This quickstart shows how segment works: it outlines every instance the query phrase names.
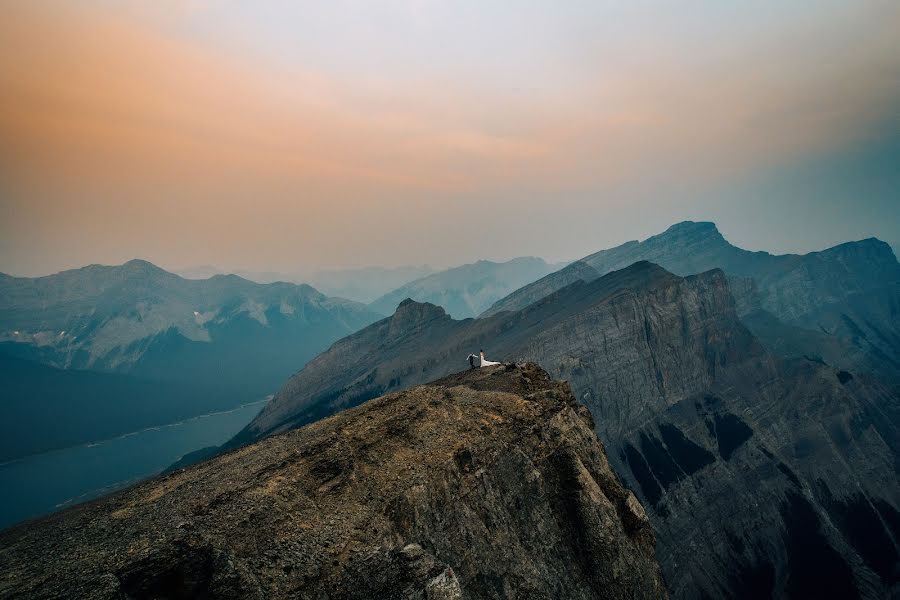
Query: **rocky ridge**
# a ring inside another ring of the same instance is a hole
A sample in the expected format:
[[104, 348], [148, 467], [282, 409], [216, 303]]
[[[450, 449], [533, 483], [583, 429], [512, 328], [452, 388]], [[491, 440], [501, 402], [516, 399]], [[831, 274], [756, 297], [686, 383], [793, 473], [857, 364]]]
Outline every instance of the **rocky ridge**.
[[638, 500], [618, 481], [594, 432], [590, 412], [576, 403], [567, 384], [552, 380], [541, 368], [529, 364], [474, 370], [387, 396], [301, 429], [275, 436], [183, 471], [149, 481], [118, 494], [0, 534], [0, 596], [39, 598], [87, 597], [94, 598], [206, 597], [211, 598], [391, 598], [440, 600], [486, 598], [653, 598], [665, 597], [649, 522]]

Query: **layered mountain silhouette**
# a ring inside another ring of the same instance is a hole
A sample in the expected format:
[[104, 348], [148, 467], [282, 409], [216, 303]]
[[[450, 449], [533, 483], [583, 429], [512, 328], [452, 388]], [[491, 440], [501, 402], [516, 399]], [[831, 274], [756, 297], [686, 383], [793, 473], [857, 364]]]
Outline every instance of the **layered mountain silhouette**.
[[[720, 597], [883, 597], [897, 593], [900, 489], [897, 476], [900, 406], [896, 390], [863, 371], [846, 370], [813, 358], [786, 358], [771, 351], [743, 323], [727, 276], [720, 268], [683, 278], [645, 260], [599, 277], [573, 277], [567, 285], [545, 287], [529, 305], [478, 319], [454, 320], [439, 306], [405, 300], [393, 315], [339, 341], [292, 377], [263, 411], [232, 443], [237, 445], [310, 423], [385, 393], [419, 384], [457, 370], [469, 352], [484, 348], [492, 360], [539, 362], [555, 377], [569, 381], [579, 401], [594, 413], [597, 433], [606, 446], [611, 463], [646, 506], [658, 538], [658, 555], [670, 595], [681, 598]], [[814, 306], [802, 314], [825, 314], [841, 303], [837, 298], [831, 304]], [[705, 225], [675, 227], [676, 232], [711, 230]], [[592, 267], [582, 262], [562, 271], [570, 273]], [[769, 258], [751, 253], [744, 265]], [[858, 245], [837, 251], [855, 256]], [[879, 244], [869, 244], [880, 258]]]
[[370, 303], [394, 289], [435, 272], [435, 269], [427, 265], [411, 265], [395, 267], [385, 267], [375, 266], [355, 268], [323, 270], [305, 273], [299, 272], [286, 273], [282, 272], [240, 270], [224, 270], [209, 264], [176, 270], [177, 275], [190, 279], [207, 279], [216, 275], [234, 274], [246, 279], [259, 283], [291, 282], [296, 283], [307, 283], [328, 296], [344, 298], [364, 303]]
[[[426, 265], [411, 265], [396, 267], [368, 267], [317, 271], [306, 280], [317, 289], [329, 295], [346, 298], [365, 303], [371, 303], [392, 290], [434, 273], [435, 269]], [[394, 307], [381, 314], [391, 314]]]
[[567, 383], [555, 382], [535, 364], [467, 372], [377, 400], [328, 420], [266, 440], [181, 472], [146, 482], [114, 496], [0, 533], [0, 596], [58, 598], [333, 598], [367, 600], [374, 598], [446, 600], [506, 598], [584, 598], [637, 599], [666, 597], [650, 525], [640, 502], [618, 481], [593, 430], [590, 413], [576, 402]]
[[452, 316], [459, 319], [477, 316], [501, 298], [557, 269], [559, 265], [551, 265], [537, 257], [523, 257], [500, 263], [484, 260], [431, 274], [412, 281], [380, 297], [369, 305], [371, 309], [385, 315], [392, 314], [399, 303], [407, 298], [422, 302], [428, 302], [441, 306]]
[[[48, 419], [110, 404], [105, 391], [87, 395], [84, 390], [140, 389], [145, 391], [121, 394], [120, 403], [133, 411], [101, 410], [93, 415], [98, 427], [86, 427], [79, 441], [95, 440], [98, 433], [125, 433], [140, 419], [140, 427], [154, 425], [206, 411], [230, 407], [271, 394], [292, 373], [334, 341], [380, 317], [359, 303], [324, 296], [309, 286], [280, 283], [260, 285], [235, 276], [217, 276], [203, 280], [187, 280], [144, 261], [134, 260], [120, 266], [92, 266], [39, 278], [0, 277], [0, 355], [31, 362], [17, 373], [16, 384], [28, 400], [19, 402], [9, 395], [3, 405], [3, 419], [39, 419], [43, 402], [60, 403], [43, 397], [61, 398], [66, 395], [65, 385], [71, 383], [68, 410], [48, 415]], [[53, 427], [32, 436], [43, 441], [44, 450], [74, 439]], [[145, 389], [152, 380], [160, 384], [158, 400], [152, 401]], [[50, 369], [63, 369], [77, 374], [61, 374]], [[45, 365], [43, 370], [30, 363]]]
[[889, 245], [874, 238], [843, 244], [823, 251], [800, 255], [777, 255], [740, 249], [728, 243], [712, 222], [682, 222], [642, 242], [634, 241], [590, 255], [515, 291], [481, 314], [487, 316], [506, 310], [518, 310], [576, 281], [590, 281], [640, 260], [649, 260], [682, 277], [719, 267], [729, 276], [740, 314], [747, 326], [770, 348], [783, 355], [815, 357], [835, 366], [870, 371], [900, 382], [900, 266]]

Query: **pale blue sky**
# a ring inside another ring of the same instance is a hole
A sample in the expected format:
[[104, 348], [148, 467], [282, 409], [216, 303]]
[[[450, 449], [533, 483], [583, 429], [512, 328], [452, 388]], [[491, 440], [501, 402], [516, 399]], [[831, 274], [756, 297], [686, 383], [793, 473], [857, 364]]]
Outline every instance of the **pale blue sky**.
[[373, 264], [430, 263], [439, 266], [535, 254], [553, 261], [574, 258], [629, 239], [645, 238], [682, 219], [715, 220], [729, 240], [749, 248], [798, 253], [872, 235], [900, 245], [900, 4], [894, 0], [619, 2], [385, 0], [381, 1], [101, 0], [12, 0], [0, 9], [0, 157], [0, 271], [33, 275], [92, 262], [122, 262], [138, 255], [171, 268], [200, 264], [255, 270], [295, 271]]

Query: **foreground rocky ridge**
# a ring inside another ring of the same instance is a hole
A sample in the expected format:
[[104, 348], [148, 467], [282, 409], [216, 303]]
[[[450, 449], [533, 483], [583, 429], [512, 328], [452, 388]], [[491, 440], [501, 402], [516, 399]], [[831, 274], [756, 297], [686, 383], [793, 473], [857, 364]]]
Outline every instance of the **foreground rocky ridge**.
[[436, 377], [482, 346], [494, 360], [534, 360], [546, 366], [553, 376], [569, 381], [580, 402], [590, 408], [614, 469], [641, 497], [657, 533], [659, 559], [673, 597], [883, 597], [898, 593], [898, 562], [900, 406], [896, 392], [863, 373], [843, 371], [814, 360], [785, 360], [770, 353], [742, 323], [727, 277], [720, 269], [682, 279], [650, 263], [638, 263], [590, 282], [578, 281], [518, 311], [506, 311], [485, 319], [454, 321], [436, 306], [405, 301], [394, 315], [338, 342], [291, 379], [242, 436], [246, 440], [306, 423], [376, 395]]
[[408, 598], [652, 598], [665, 596], [648, 519], [634, 495], [621, 485], [592, 429], [591, 413], [576, 403], [567, 384], [554, 381], [534, 364], [475, 370], [384, 397], [302, 429], [275, 436], [181, 472], [153, 480], [118, 494], [0, 534], [0, 597]]

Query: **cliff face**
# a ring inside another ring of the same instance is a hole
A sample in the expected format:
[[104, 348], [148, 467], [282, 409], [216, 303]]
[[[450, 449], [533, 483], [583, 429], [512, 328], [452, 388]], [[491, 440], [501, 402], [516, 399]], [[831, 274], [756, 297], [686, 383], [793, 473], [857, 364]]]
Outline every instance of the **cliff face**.
[[785, 360], [771, 354], [742, 323], [725, 274], [717, 270], [681, 279], [650, 263], [639, 263], [590, 282], [580, 280], [522, 309], [472, 321], [453, 321], [437, 307], [406, 302], [394, 316], [337, 343], [289, 381], [244, 435], [249, 439], [317, 418], [383, 391], [405, 387], [455, 368], [469, 352], [483, 347], [492, 360], [539, 360], [553, 376], [569, 381], [577, 397], [596, 417], [596, 430], [610, 452], [610, 463], [643, 501], [659, 538], [658, 556], [671, 594], [677, 597], [809, 597], [836, 589], [846, 597], [883, 597], [895, 592], [900, 487], [897, 483], [900, 409], [897, 393], [860, 373], [844, 371], [809, 360]]
[[26, 597], [409, 598], [653, 598], [665, 596], [648, 519], [636, 497], [619, 483], [593, 430], [590, 412], [577, 405], [567, 384], [556, 382], [534, 365], [474, 370], [382, 398], [307, 427], [269, 438], [190, 469], [150, 481], [122, 493], [0, 534], [0, 597]]

